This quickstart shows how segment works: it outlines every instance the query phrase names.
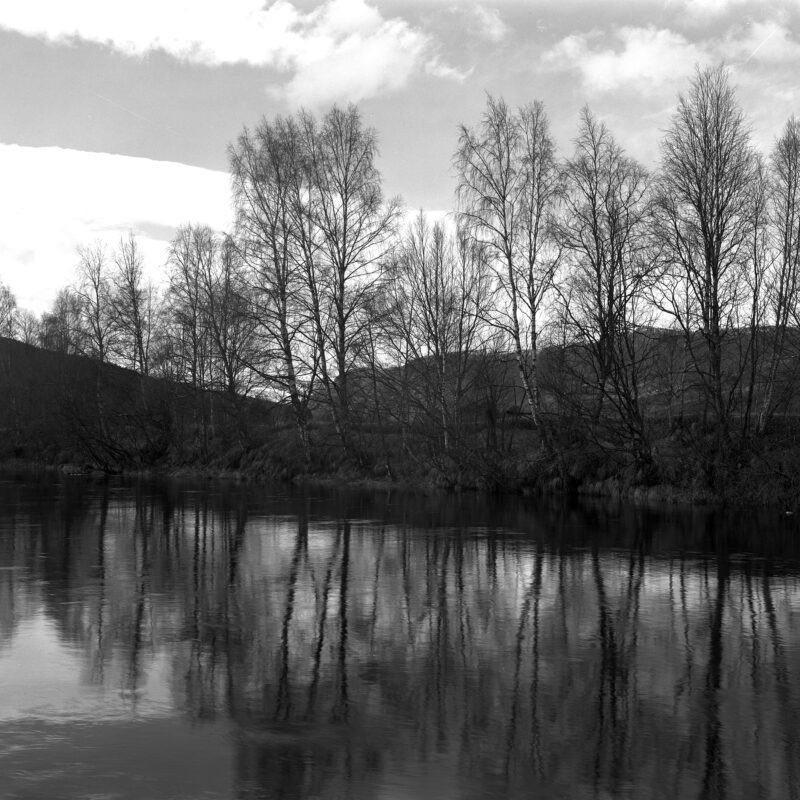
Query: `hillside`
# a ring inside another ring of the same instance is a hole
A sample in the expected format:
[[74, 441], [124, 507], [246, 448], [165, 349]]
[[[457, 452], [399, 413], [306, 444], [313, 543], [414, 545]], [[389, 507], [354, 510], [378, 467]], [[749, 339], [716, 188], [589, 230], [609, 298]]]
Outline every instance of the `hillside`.
[[147, 377], [121, 367], [80, 356], [53, 352], [0, 337], [0, 459], [18, 459], [56, 465], [68, 463], [110, 471], [168, 465], [201, 464], [246, 444], [251, 436], [279, 423], [279, 410], [267, 401], [228, 397], [216, 392], [203, 391], [162, 378]]

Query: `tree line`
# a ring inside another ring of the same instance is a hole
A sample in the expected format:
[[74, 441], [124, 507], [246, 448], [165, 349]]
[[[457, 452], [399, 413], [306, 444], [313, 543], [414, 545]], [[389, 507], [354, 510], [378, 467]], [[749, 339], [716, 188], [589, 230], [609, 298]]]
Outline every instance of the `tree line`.
[[[491, 95], [477, 124], [460, 126], [453, 161], [457, 184], [455, 210], [445, 221], [421, 212], [409, 220], [398, 199], [385, 198], [377, 165], [378, 139], [354, 106], [263, 120], [228, 146], [235, 224], [226, 234], [193, 224], [181, 227], [170, 246], [163, 289], [146, 282], [140, 250], [133, 233], [112, 252], [97, 242], [80, 249], [76, 277], [41, 318], [17, 309], [10, 291], [0, 290], [0, 333], [61, 352], [76, 353], [235, 398], [259, 397], [284, 407], [305, 466], [323, 441], [347, 460], [392, 475], [410, 468], [432, 470], [454, 484], [476, 471], [529, 470], [568, 478], [577, 457], [594, 458], [645, 482], [668, 479], [665, 452], [689, 454], [693, 476], [716, 488], [797, 416], [793, 390], [800, 339], [797, 334], [800, 263], [800, 120], [790, 117], [767, 156], [759, 152], [725, 67], [696, 69], [661, 140], [659, 164], [651, 171], [626, 153], [606, 124], [584, 107], [569, 156], [560, 157], [541, 101], [516, 108]], [[771, 464], [766, 471], [788, 478], [787, 466]]]

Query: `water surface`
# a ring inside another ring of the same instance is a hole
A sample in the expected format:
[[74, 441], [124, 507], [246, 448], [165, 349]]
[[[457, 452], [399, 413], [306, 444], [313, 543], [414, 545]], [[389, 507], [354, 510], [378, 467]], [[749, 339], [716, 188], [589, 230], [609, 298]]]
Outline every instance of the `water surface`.
[[800, 794], [799, 693], [800, 677], [800, 533], [794, 519], [772, 512], [748, 515], [703, 510], [657, 513], [616, 505], [576, 506], [528, 501], [348, 493], [297, 495], [220, 483], [116, 482], [20, 475], [0, 478], [0, 798], [549, 798], [795, 798]]

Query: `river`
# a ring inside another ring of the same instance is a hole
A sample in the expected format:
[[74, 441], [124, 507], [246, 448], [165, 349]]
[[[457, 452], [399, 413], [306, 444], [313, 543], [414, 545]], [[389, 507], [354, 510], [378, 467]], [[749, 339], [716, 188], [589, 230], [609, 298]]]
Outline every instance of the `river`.
[[335, 491], [298, 492], [217, 482], [105, 480], [53, 475], [10, 474], [0, 477], [0, 798], [186, 798], [373, 798], [388, 800], [427, 798], [797, 798], [800, 794], [800, 529], [795, 518], [773, 511], [746, 514], [707, 509], [651, 511], [614, 503], [568, 504], [550, 501]]

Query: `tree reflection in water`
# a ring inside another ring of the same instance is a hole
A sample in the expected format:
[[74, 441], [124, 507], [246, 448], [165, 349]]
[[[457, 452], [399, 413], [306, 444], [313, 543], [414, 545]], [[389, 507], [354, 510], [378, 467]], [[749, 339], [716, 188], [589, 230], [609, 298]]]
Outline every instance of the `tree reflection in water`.
[[[164, 718], [225, 730], [233, 771], [228, 791], [209, 795], [248, 798], [361, 797], [633, 797], [794, 798], [798, 796], [797, 712], [800, 657], [797, 640], [800, 552], [795, 528], [777, 517], [730, 518], [720, 512], [651, 513], [611, 506], [573, 507], [389, 496], [265, 497], [242, 488], [212, 485], [201, 491], [176, 484], [111, 485], [53, 481], [0, 484], [0, 628], [5, 656], [18, 647], [24, 626], [41, 617], [81, 666], [81, 703], [66, 722], [62, 712], [19, 708], [16, 719], [81, 726]], [[180, 758], [180, 724], [163, 740], [175, 772], [195, 770], [191, 757]], [[134, 796], [106, 775], [88, 773], [84, 790]]]

